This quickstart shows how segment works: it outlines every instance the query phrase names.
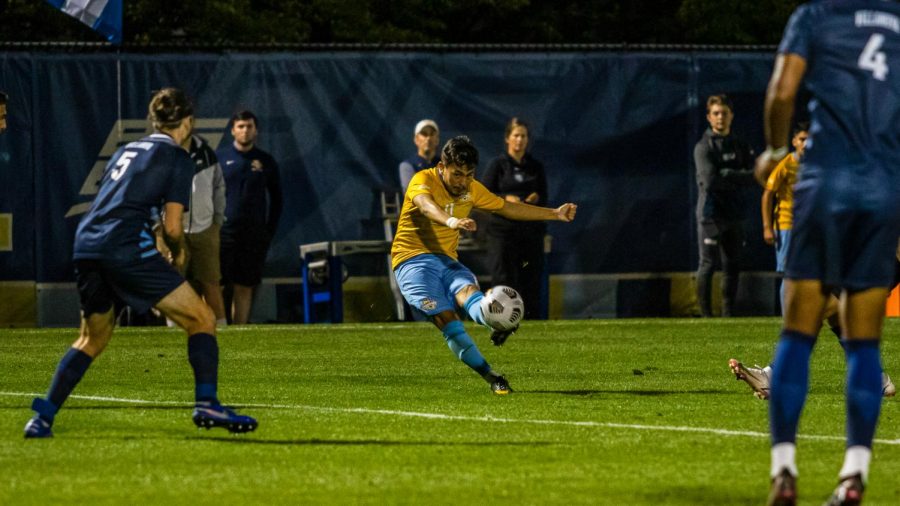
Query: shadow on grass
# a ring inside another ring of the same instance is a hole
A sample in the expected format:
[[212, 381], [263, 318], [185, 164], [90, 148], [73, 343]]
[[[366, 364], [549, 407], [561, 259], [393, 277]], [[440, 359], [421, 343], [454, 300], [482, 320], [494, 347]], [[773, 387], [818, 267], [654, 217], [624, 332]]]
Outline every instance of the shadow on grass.
[[548, 394], [578, 396], [589, 396], [597, 394], [613, 394], [643, 396], [663, 396], [668, 395], [699, 394], [729, 394], [734, 393], [730, 390], [715, 390], [711, 389], [689, 390], [673, 390], [669, 391], [663, 390], [592, 390], [587, 389], [583, 390], [516, 390], [514, 394]]
[[299, 446], [435, 446], [484, 447], [495, 446], [518, 447], [551, 446], [561, 443], [535, 441], [519, 442], [453, 442], [431, 441], [402, 441], [380, 440], [344, 440], [314, 439], [261, 439], [239, 435], [224, 437], [217, 437], [189, 436], [184, 439], [195, 441], [206, 441], [222, 443]]

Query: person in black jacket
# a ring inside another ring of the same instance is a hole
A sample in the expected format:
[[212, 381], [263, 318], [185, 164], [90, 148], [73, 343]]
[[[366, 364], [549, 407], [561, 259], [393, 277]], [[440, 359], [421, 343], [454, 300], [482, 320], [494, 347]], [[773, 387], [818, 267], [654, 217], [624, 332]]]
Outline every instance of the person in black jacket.
[[[546, 227], [544, 222], [525, 222], [509, 220], [493, 213], [489, 218], [487, 229], [487, 241], [489, 264], [492, 270], [492, 285], [505, 285], [516, 289], [524, 299], [526, 319], [540, 318], [540, 301], [541, 279], [544, 263], [544, 238]], [[529, 133], [527, 124], [514, 116], [505, 127], [506, 152], [492, 160], [481, 180], [487, 189], [510, 202], [523, 202], [542, 207], [547, 205], [547, 183], [543, 164], [526, 152], [529, 140]]]
[[731, 316], [738, 285], [741, 252], [744, 240], [742, 225], [743, 209], [741, 196], [742, 188], [753, 184], [753, 173], [754, 153], [748, 144], [732, 134], [733, 105], [726, 95], [711, 95], [707, 101], [707, 119], [710, 126], [696, 145], [694, 152], [698, 189], [697, 214], [700, 262], [697, 277], [697, 295], [702, 317], [712, 316], [711, 299], [711, 285], [716, 255], [720, 256], [724, 273], [722, 307], [722, 316]]
[[[222, 228], [220, 250], [222, 276], [226, 289], [226, 311], [230, 311], [230, 324], [248, 324], [255, 289], [260, 283], [270, 243], [275, 235], [282, 210], [282, 194], [279, 168], [274, 158], [256, 145], [258, 130], [258, 119], [252, 112], [244, 110], [237, 113], [231, 119], [231, 133], [234, 139], [232, 144], [221, 147], [216, 153], [224, 175], [226, 191], [225, 222]], [[232, 304], [227, 304], [229, 291], [231, 295]]]

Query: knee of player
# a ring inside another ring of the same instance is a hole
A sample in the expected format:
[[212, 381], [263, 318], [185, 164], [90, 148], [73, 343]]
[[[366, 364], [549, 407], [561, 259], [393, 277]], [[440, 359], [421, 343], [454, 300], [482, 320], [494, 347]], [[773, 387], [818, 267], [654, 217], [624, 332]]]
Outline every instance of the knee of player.
[[215, 328], [216, 320], [215, 315], [211, 308], [206, 303], [201, 303], [196, 306], [191, 319], [191, 328], [185, 329], [191, 334], [199, 332], [202, 332], [215, 335]]

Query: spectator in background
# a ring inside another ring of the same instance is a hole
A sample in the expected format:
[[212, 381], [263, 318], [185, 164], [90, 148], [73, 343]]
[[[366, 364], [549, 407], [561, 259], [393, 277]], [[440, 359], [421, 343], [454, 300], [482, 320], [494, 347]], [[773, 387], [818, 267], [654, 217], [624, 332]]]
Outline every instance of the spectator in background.
[[226, 325], [225, 309], [221, 287], [220, 250], [220, 231], [225, 218], [226, 189], [223, 173], [214, 151], [202, 137], [194, 134], [184, 142], [194, 164], [194, 176], [189, 210], [183, 216], [184, 231], [189, 255], [182, 273], [212, 309], [219, 325]]
[[233, 143], [220, 149], [216, 153], [224, 175], [226, 191], [225, 222], [221, 234], [221, 267], [227, 295], [230, 295], [230, 322], [236, 324], [248, 323], [255, 288], [261, 283], [263, 269], [270, 243], [275, 234], [282, 209], [282, 195], [278, 164], [271, 155], [257, 147], [258, 125], [257, 117], [250, 111], [242, 110], [232, 117], [231, 133], [234, 139]]
[[701, 315], [705, 317], [712, 316], [711, 287], [716, 256], [720, 257], [724, 273], [722, 307], [722, 316], [731, 316], [738, 285], [741, 252], [744, 240], [742, 224], [743, 208], [741, 193], [743, 188], [753, 184], [753, 151], [747, 143], [732, 134], [733, 106], [727, 95], [711, 95], [707, 101], [707, 117], [709, 127], [695, 147], [694, 155], [698, 188], [697, 216], [700, 261], [697, 277], [697, 292]]
[[437, 148], [440, 141], [439, 129], [437, 123], [430, 119], [423, 119], [416, 124], [414, 131], [414, 136], [413, 141], [417, 148], [417, 153], [409, 158], [400, 163], [398, 170], [399, 174], [401, 193], [405, 193], [409, 183], [415, 173], [422, 170], [435, 167], [440, 160]]
[[[544, 237], [547, 225], [541, 221], [524, 222], [511, 220], [498, 214], [490, 214], [487, 226], [487, 239], [489, 263], [492, 273], [492, 285], [507, 285], [517, 290], [523, 297], [526, 318], [534, 319], [540, 316], [540, 300], [541, 278], [544, 262]], [[543, 164], [526, 152], [529, 141], [528, 125], [514, 116], [508, 123], [505, 130], [506, 152], [491, 161], [481, 180], [487, 189], [509, 202], [521, 202], [542, 207], [547, 205], [547, 183]]]
[[0, 134], [6, 131], [7, 125], [7, 109], [8, 95], [0, 90]]

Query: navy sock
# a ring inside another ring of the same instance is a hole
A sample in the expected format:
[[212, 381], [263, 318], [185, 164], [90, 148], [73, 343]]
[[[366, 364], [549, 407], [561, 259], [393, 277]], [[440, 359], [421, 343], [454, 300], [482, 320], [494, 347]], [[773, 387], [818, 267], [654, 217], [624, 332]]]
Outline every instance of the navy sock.
[[809, 379], [809, 362], [816, 339], [812, 336], [789, 330], [782, 330], [773, 365], [770, 382], [770, 399], [769, 403], [770, 427], [773, 445], [786, 442], [795, 443], [800, 415], [807, 395]]
[[194, 372], [195, 382], [195, 398], [197, 402], [212, 402], [217, 403], [217, 374], [219, 358], [219, 352], [216, 337], [205, 333], [200, 333], [189, 336], [188, 341], [188, 358]]
[[846, 388], [847, 402], [847, 446], [863, 446], [871, 448], [882, 402], [882, 371], [879, 346], [880, 341], [876, 339], [868, 340], [846, 340], [845, 345], [847, 361], [847, 384]]
[[481, 354], [469, 335], [466, 333], [462, 322], [458, 320], [454, 320], [447, 324], [442, 331], [445, 339], [449, 347], [458, 358], [476, 372], [483, 376], [491, 370], [490, 366]]
[[481, 291], [477, 291], [467, 299], [464, 305], [464, 309], [473, 321], [481, 325], [486, 325], [482, 309], [480, 304], [483, 298], [483, 294]]
[[39, 413], [43, 419], [52, 423], [54, 416], [82, 378], [92, 362], [93, 358], [81, 350], [70, 348], [60, 361], [47, 394], [47, 403], [35, 403], [40, 406]]

